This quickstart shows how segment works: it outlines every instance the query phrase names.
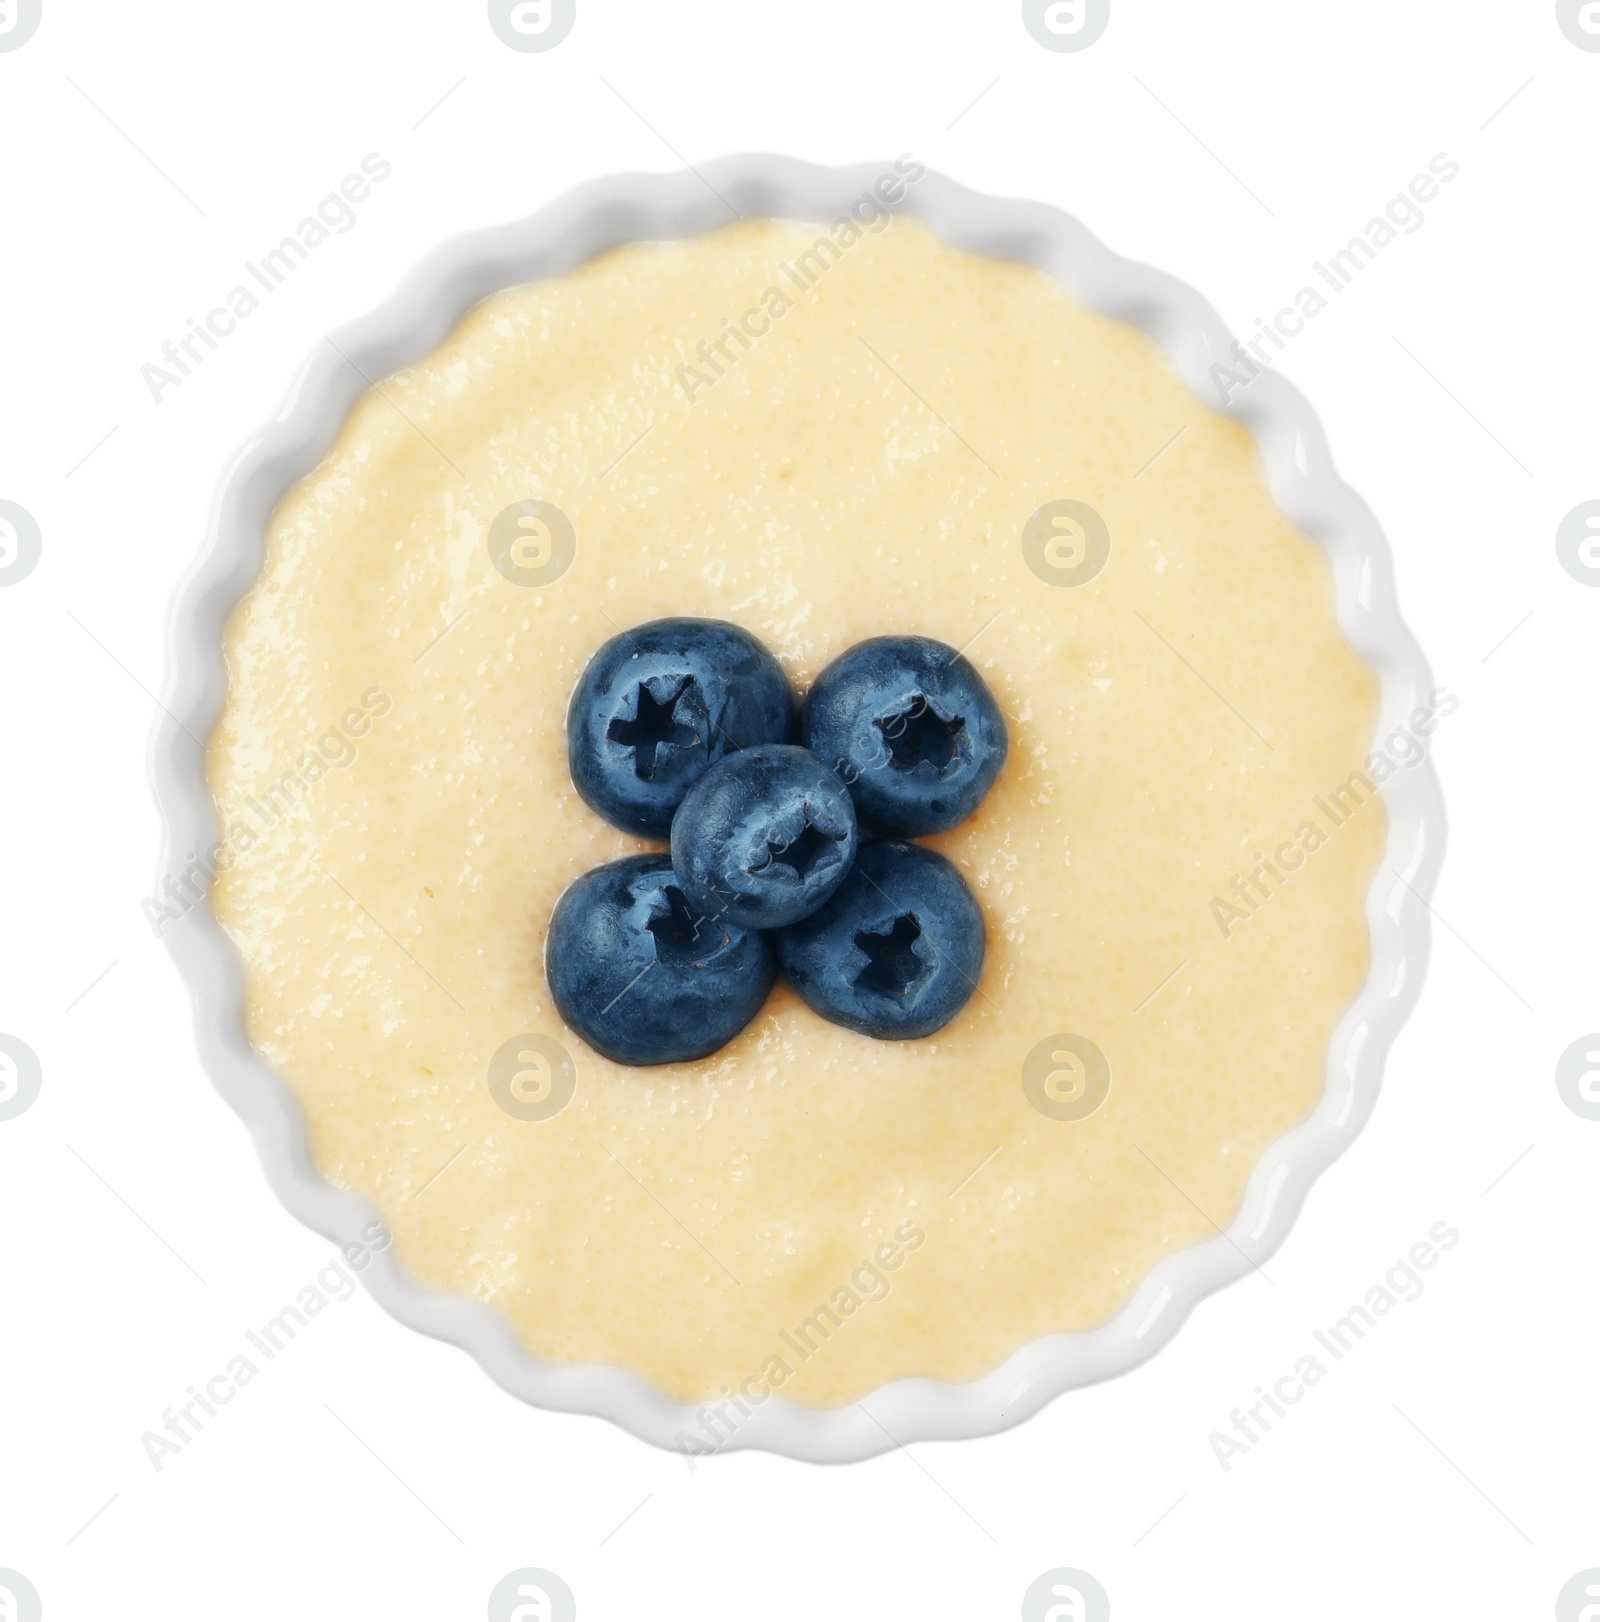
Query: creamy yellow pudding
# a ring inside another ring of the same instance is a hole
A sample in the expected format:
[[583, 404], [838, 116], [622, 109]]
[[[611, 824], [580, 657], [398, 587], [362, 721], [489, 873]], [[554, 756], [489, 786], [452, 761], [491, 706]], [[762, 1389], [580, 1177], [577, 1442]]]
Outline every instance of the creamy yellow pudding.
[[[300, 1097], [322, 1174], [376, 1202], [412, 1275], [495, 1306], [539, 1359], [631, 1368], [673, 1397], [845, 1403], [901, 1375], [967, 1380], [1041, 1336], [1105, 1323], [1160, 1258], [1228, 1224], [1261, 1152], [1314, 1107], [1333, 1029], [1368, 969], [1363, 899], [1384, 838], [1374, 676], [1340, 634], [1326, 558], [1273, 504], [1248, 434], [1199, 404], [1149, 337], [1087, 311], [1040, 271], [951, 250], [911, 221], [867, 227], [745, 223], [687, 243], [634, 246], [480, 304], [433, 354], [363, 396], [322, 464], [279, 503], [260, 576], [228, 630], [229, 697], [208, 760], [222, 831], [213, 904], [247, 964], [250, 1038]], [[932, 1039], [880, 1042], [822, 1021], [782, 985], [733, 1043], [699, 1063], [630, 1070], [602, 1058], [559, 1022], [543, 975], [543, 936], [558, 895], [586, 869], [652, 845], [614, 831], [580, 801], [568, 774], [563, 723], [568, 696], [591, 653], [620, 630], [668, 614], [735, 621], [772, 648], [798, 692], [839, 652], [868, 636], [915, 632], [966, 650], [1006, 713], [1011, 755], [976, 816], [928, 843], [960, 867], [984, 908], [989, 953], [977, 996]]]

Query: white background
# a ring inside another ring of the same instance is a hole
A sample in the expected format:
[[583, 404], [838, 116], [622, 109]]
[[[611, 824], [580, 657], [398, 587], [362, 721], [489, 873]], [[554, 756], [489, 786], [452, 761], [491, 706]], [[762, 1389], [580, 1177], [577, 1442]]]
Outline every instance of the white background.
[[[1548, 1617], [1566, 1580], [1600, 1561], [1594, 1216], [1600, 1128], [1562, 1106], [1552, 1076], [1561, 1050], [1598, 1026], [1593, 683], [1600, 596], [1560, 570], [1553, 537], [1563, 513], [1600, 493], [1594, 396], [1599, 60], [1562, 37], [1551, 4], [1116, 0], [1106, 35], [1082, 55], [1047, 53], [1025, 33], [1015, 4], [678, 5], [582, 0], [572, 35], [548, 55], [508, 50], [473, 3], [44, 4], [38, 35], [0, 60], [0, 493], [38, 518], [45, 546], [36, 572], [0, 593], [0, 1025], [40, 1055], [42, 1096], [0, 1136], [0, 1564], [30, 1577], [50, 1618], [482, 1617], [491, 1586], [514, 1566], [551, 1567], [573, 1587], [582, 1618], [1015, 1617], [1026, 1585], [1050, 1566], [1095, 1573], [1119, 1618]], [[1130, 1376], [1067, 1396], [1010, 1434], [827, 1469], [747, 1453], [687, 1466], [597, 1421], [523, 1409], [458, 1352], [398, 1327], [361, 1294], [328, 1312], [159, 1475], [138, 1440], [330, 1257], [269, 1195], [250, 1142], [198, 1066], [184, 992], [141, 914], [159, 847], [145, 764], [173, 585], [197, 552], [218, 474], [321, 336], [370, 309], [442, 238], [528, 213], [587, 178], [755, 149], [848, 163], [909, 151], [974, 188], [1058, 203], [1120, 251], [1176, 272], [1248, 333], [1441, 151], [1462, 173], [1282, 357], [1392, 541], [1404, 611], [1460, 707], [1433, 742], [1452, 820], [1430, 979], [1361, 1140], [1322, 1180], [1268, 1273], [1203, 1304], [1172, 1346]], [[193, 378], [154, 405], [139, 371], [371, 151], [394, 173]], [[1418, 1299], [1392, 1313], [1263, 1441], [1224, 1472], [1207, 1441], [1439, 1220], [1461, 1233]]]

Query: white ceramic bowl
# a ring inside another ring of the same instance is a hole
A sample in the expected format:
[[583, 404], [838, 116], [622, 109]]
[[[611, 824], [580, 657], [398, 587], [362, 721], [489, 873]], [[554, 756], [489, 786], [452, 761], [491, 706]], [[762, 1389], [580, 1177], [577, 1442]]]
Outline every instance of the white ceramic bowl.
[[[741, 215], [824, 222], [840, 217], [891, 165], [830, 169], [758, 154], [724, 159], [687, 173], [619, 176], [580, 187], [531, 218], [458, 238], [431, 255], [379, 310], [317, 349], [275, 417], [243, 447], [224, 476], [201, 557], [178, 595], [172, 622], [166, 708], [153, 741], [153, 777], [167, 837], [163, 874], [175, 873], [218, 839], [201, 746], [225, 703], [224, 619], [258, 574], [267, 519], [280, 496], [323, 457], [351, 406], [372, 381], [420, 359], [441, 342], [471, 306], [499, 289], [566, 272], [617, 244], [701, 235]], [[1387, 1049], [1418, 996], [1429, 947], [1428, 896], [1442, 856], [1444, 815], [1434, 771], [1426, 761], [1394, 775], [1382, 789], [1389, 820], [1387, 850], [1366, 905], [1373, 949], [1369, 977], [1331, 1041], [1324, 1094], [1312, 1116], [1272, 1146], [1254, 1170], [1240, 1213], [1224, 1235], [1162, 1259], [1115, 1318], [1094, 1331], [1048, 1337], [1021, 1348], [987, 1376], [964, 1384], [905, 1378], [839, 1410], [811, 1410], [775, 1395], [755, 1410], [725, 1446], [759, 1447], [818, 1462], [864, 1459], [901, 1442], [986, 1435], [1020, 1422], [1062, 1392], [1127, 1371], [1167, 1343], [1199, 1300], [1261, 1264], [1284, 1239], [1314, 1178], [1353, 1140], [1374, 1105]], [[1380, 738], [1424, 704], [1431, 685], [1423, 656], [1398, 614], [1389, 551], [1371, 511], [1336, 475], [1322, 432], [1303, 398], [1277, 374], [1262, 374], [1226, 406], [1209, 380], [1213, 364], [1236, 364], [1222, 320], [1195, 292], [1164, 273], [1117, 257], [1066, 214], [1039, 204], [982, 196], [930, 172], [896, 204], [954, 247], [1040, 267], [1089, 308], [1144, 329], [1162, 345], [1199, 398], [1241, 420], [1258, 440], [1273, 494], [1284, 511], [1329, 554], [1343, 632], [1381, 677]], [[344, 1244], [377, 1214], [366, 1199], [332, 1188], [312, 1167], [300, 1108], [289, 1088], [250, 1047], [243, 1024], [243, 965], [206, 905], [197, 905], [163, 931], [195, 1002], [199, 1047], [208, 1072], [253, 1133], [269, 1179], [288, 1209], [313, 1229]], [[400, 1322], [464, 1348], [510, 1393], [544, 1408], [595, 1413], [663, 1447], [697, 1431], [696, 1411], [666, 1398], [637, 1375], [611, 1367], [544, 1365], [525, 1352], [507, 1320], [477, 1301], [421, 1288], [384, 1251], [364, 1273], [373, 1294]]]

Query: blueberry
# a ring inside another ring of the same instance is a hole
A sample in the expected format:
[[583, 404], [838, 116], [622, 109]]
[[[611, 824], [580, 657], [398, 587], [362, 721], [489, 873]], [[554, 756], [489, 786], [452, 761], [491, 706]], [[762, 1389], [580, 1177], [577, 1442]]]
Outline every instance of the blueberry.
[[821, 1016], [877, 1039], [923, 1038], [940, 1029], [958, 1013], [975, 991], [985, 958], [986, 934], [981, 910], [961, 874], [947, 859], [921, 846], [897, 839], [862, 846], [847, 879], [830, 901], [808, 919], [776, 933], [779, 962], [798, 994]]
[[849, 788], [861, 819], [895, 833], [912, 835], [946, 831], [972, 813], [995, 780], [1005, 760], [1009, 736], [1000, 709], [977, 670], [959, 652], [936, 640], [913, 635], [872, 638], [848, 649], [823, 670], [805, 698], [799, 740], [833, 768]]
[[674, 818], [671, 836], [672, 867], [687, 900], [705, 914], [748, 928], [767, 929], [794, 923], [816, 911], [842, 884], [856, 854], [857, 834], [853, 803], [837, 777], [813, 753], [793, 745], [771, 745], [742, 750], [713, 765], [688, 793]]
[[769, 938], [696, 912], [676, 883], [668, 856], [656, 854], [624, 858], [585, 873], [562, 894], [552, 916], [545, 952], [546, 973], [557, 1008], [568, 1025], [607, 1058], [628, 1065], [666, 1064], [703, 1058], [731, 1040], [757, 1014], [777, 975]]
[[712, 620], [672, 617], [643, 624], [608, 640], [589, 661], [573, 693], [567, 716], [568, 759], [573, 782], [588, 805], [613, 825], [632, 833], [665, 838], [681, 799], [710, 765], [732, 752], [762, 743], [788, 743], [793, 732], [793, 699], [781, 668], [759, 641], [736, 625]]

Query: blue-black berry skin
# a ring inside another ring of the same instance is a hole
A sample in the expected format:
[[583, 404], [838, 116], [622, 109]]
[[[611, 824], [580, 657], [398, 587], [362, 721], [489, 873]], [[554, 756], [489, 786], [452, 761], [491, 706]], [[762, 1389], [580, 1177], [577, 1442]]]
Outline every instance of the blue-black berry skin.
[[940, 854], [904, 840], [886, 840], [862, 846], [844, 884], [816, 914], [776, 933], [779, 962], [790, 983], [811, 1008], [824, 1018], [876, 1039], [912, 1039], [933, 1035], [959, 1013], [977, 988], [985, 957], [986, 934], [981, 908], [958, 870]]
[[846, 879], [857, 850], [857, 829], [853, 802], [837, 776], [809, 751], [794, 745], [763, 745], [739, 751], [714, 764], [688, 793], [674, 818], [671, 835], [672, 868], [687, 899], [703, 913], [749, 928], [770, 929], [797, 922], [819, 909]]
[[853, 645], [822, 671], [804, 700], [799, 741], [833, 768], [850, 790], [862, 821], [903, 836], [947, 831], [972, 813], [994, 782], [1006, 759], [1009, 738], [1002, 712], [976, 668], [956, 650], [936, 640], [918, 636], [884, 636]]
[[560, 1015], [592, 1048], [618, 1063], [637, 1066], [687, 1062], [704, 1058], [731, 1040], [759, 1011], [775, 980], [776, 969], [770, 937], [700, 915], [684, 898], [666, 855], [626, 857], [585, 873], [562, 894], [552, 916], [545, 949], [545, 973]]
[[591, 808], [613, 825], [637, 835], [665, 839], [681, 799], [709, 767], [728, 754], [762, 743], [789, 743], [794, 727], [794, 701], [785, 675], [769, 651], [751, 634], [728, 622], [680, 617], [649, 622], [614, 636], [595, 653], [574, 690], [567, 713], [568, 760], [573, 782]]

